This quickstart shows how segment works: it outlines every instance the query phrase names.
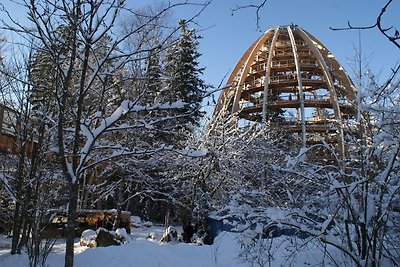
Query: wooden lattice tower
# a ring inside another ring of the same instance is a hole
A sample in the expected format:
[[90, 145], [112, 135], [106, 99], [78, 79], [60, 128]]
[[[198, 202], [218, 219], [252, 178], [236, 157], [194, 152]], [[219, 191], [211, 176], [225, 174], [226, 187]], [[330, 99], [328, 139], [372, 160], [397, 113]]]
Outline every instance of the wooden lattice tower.
[[321, 138], [335, 146], [339, 152], [344, 154], [345, 148], [344, 138], [348, 126], [354, 119], [356, 107], [355, 102], [357, 91], [348, 76], [330, 51], [319, 41], [309, 33], [297, 26], [290, 25], [272, 28], [268, 30], [248, 48], [235, 67], [227, 82], [227, 86], [221, 93], [214, 112], [214, 119], [234, 115], [238, 117], [238, 124], [255, 123], [262, 123], [262, 125], [277, 126], [293, 133], [304, 146], [317, 142], [321, 142]]

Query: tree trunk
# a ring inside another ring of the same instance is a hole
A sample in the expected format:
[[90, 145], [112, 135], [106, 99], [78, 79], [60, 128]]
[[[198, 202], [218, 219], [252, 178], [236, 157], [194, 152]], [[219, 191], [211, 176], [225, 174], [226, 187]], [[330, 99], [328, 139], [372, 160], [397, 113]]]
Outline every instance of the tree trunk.
[[13, 221], [12, 234], [12, 238], [11, 253], [12, 255], [17, 253], [17, 249], [20, 238], [21, 224], [20, 217], [21, 219], [20, 212], [20, 205], [19, 200], [17, 200], [14, 212]]
[[77, 213], [78, 188], [78, 184], [77, 182], [73, 183], [71, 181], [70, 185], [69, 200], [68, 213], [68, 217], [66, 239], [66, 246], [65, 263], [65, 267], [73, 267], [74, 257], [74, 243]]
[[22, 225], [22, 234], [19, 243], [17, 247], [17, 254], [21, 254], [22, 248], [22, 247], [26, 245], [28, 241], [30, 229], [30, 221], [28, 213], [27, 215], [27, 211], [26, 206], [23, 210], [22, 208], [21, 221], [23, 224]]
[[[29, 201], [32, 201], [32, 191], [29, 185], [26, 190], [24, 200], [21, 207], [20, 212], [21, 230], [21, 235], [18, 246], [17, 247], [17, 254], [21, 254], [22, 247], [26, 245], [28, 241], [30, 234], [32, 219], [32, 212], [34, 209], [34, 205]], [[28, 180], [32, 181], [31, 177], [28, 177]]]
[[118, 201], [117, 204], [117, 214], [114, 222], [113, 229], [114, 231], [119, 228], [121, 224], [121, 220], [122, 206], [124, 201], [123, 190], [123, 182], [120, 182], [119, 187], [118, 185], [117, 196]]
[[17, 181], [15, 189], [16, 193], [16, 199], [17, 197], [13, 220], [14, 222], [12, 232], [13, 236], [12, 239], [11, 254], [15, 254], [18, 253], [18, 245], [20, 241], [20, 236], [23, 224], [23, 216], [22, 212], [23, 208], [23, 202], [27, 200], [25, 200], [23, 194], [24, 194], [23, 189], [23, 177], [25, 161], [25, 147], [23, 144], [20, 149], [20, 152], [17, 172], [16, 175]]

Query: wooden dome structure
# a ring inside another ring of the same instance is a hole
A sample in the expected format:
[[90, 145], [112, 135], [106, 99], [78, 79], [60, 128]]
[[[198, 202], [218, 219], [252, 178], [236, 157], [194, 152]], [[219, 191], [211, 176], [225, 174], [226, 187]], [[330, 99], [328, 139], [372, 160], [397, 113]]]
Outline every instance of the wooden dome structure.
[[228, 79], [226, 88], [222, 91], [214, 111], [214, 119], [234, 115], [238, 117], [238, 125], [257, 123], [264, 125], [280, 127], [296, 135], [298, 139], [304, 146], [317, 142], [321, 142], [321, 136], [327, 142], [335, 145], [339, 151], [344, 152], [344, 139], [347, 122], [353, 121], [356, 113], [355, 101], [357, 92], [350, 79], [333, 55], [324, 45], [308, 32], [295, 25], [288, 25], [275, 27], [268, 30], [252, 44], [239, 60]]

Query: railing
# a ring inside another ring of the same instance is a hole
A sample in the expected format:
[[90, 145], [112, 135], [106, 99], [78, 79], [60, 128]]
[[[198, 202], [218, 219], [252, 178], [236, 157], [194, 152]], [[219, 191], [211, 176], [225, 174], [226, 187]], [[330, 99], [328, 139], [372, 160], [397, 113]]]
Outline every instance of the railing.
[[[270, 76], [270, 82], [273, 83], [286, 82], [290, 82], [297, 81], [297, 74], [295, 73], [290, 73], [292, 74], [288, 74], [276, 76]], [[324, 79], [317, 79], [321, 77], [319, 76], [306, 77], [302, 76], [302, 81], [305, 82], [324, 82]]]
[[259, 73], [261, 71], [265, 71], [265, 64], [259, 64], [252, 66], [249, 73], [252, 74]]
[[264, 81], [260, 79], [260, 80], [253, 83], [254, 82], [243, 84], [242, 85], [242, 89], [243, 91], [253, 89], [251, 88], [256, 88], [263, 87], [264, 85]]
[[[267, 100], [271, 100], [273, 97], [272, 101], [277, 102], [284, 102], [299, 101], [298, 95], [294, 93], [290, 93], [290, 94], [274, 96], [272, 95], [267, 96], [270, 98]], [[331, 97], [327, 94], [323, 95], [318, 95], [304, 94], [304, 100], [313, 101], [329, 102]], [[256, 92], [260, 94], [259, 95], [255, 95], [251, 94], [249, 97], [252, 99], [259, 99], [259, 101], [262, 101], [263, 99], [261, 92]], [[350, 102], [346, 100], [346, 103], [342, 102], [340, 102], [341, 104], [346, 104], [350, 105], [351, 103]], [[254, 101], [250, 101], [254, 103], [256, 102]]]
[[288, 74], [286, 75], [274, 76], [270, 76], [270, 82], [273, 83], [285, 82], [292, 81], [297, 81], [296, 79], [296, 75], [294, 74]]
[[[292, 60], [281, 60], [277, 61], [272, 61], [271, 67], [274, 68], [291, 68], [295, 67], [295, 62]], [[318, 67], [318, 65], [317, 61], [313, 60], [301, 60], [300, 63], [301, 67], [309, 67], [313, 68]]]
[[304, 67], [318, 67], [318, 65], [317, 61], [313, 60], [300, 60], [300, 65]]
[[295, 66], [295, 62], [292, 60], [282, 60], [280, 61], [272, 61], [272, 62], [271, 66], [274, 67], [290, 67]]
[[[304, 122], [306, 127], [307, 128], [311, 128], [315, 127], [319, 128], [335, 130], [337, 127], [335, 123], [335, 120], [327, 118], [324, 118], [313, 117], [309, 118], [306, 118]], [[296, 128], [300, 126], [301, 126], [301, 120], [298, 119], [288, 118], [286, 116], [285, 121], [280, 122], [281, 125], [289, 128], [290, 129]]]
[[274, 50], [275, 52], [274, 56], [293, 56], [293, 54], [292, 50]]

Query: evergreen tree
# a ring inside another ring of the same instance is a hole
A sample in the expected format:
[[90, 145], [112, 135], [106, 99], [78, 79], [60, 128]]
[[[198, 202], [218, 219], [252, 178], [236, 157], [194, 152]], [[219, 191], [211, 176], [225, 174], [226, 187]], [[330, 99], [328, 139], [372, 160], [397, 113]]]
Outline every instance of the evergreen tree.
[[49, 110], [50, 113], [54, 115], [56, 112], [55, 108], [57, 99], [57, 94], [60, 87], [62, 78], [58, 71], [68, 64], [70, 53], [72, 30], [71, 25], [65, 25], [58, 25], [52, 33], [55, 37], [55, 41], [53, 45], [49, 46], [44, 44], [40, 45], [33, 50], [29, 60], [29, 77], [31, 84], [29, 100], [32, 105], [32, 110], [37, 111], [44, 108]]
[[200, 125], [200, 121], [204, 114], [200, 109], [203, 96], [207, 87], [205, 83], [200, 77], [203, 74], [204, 68], [199, 67], [199, 63], [198, 60], [201, 55], [198, 51], [199, 40], [200, 36], [197, 35], [195, 29], [187, 29], [187, 22], [183, 19], [179, 23], [181, 34], [178, 40], [168, 49], [166, 57], [165, 73], [166, 75], [166, 96], [168, 101], [172, 102], [178, 100], [184, 101], [187, 105], [183, 111], [189, 115], [181, 118], [176, 122], [182, 130], [193, 132], [194, 128], [195, 127]]
[[166, 102], [158, 96], [161, 88], [162, 80], [162, 69], [160, 57], [161, 50], [157, 47], [149, 50], [145, 76], [146, 83], [145, 86], [145, 92], [142, 98], [142, 102], [146, 105], [150, 105], [156, 102]]

